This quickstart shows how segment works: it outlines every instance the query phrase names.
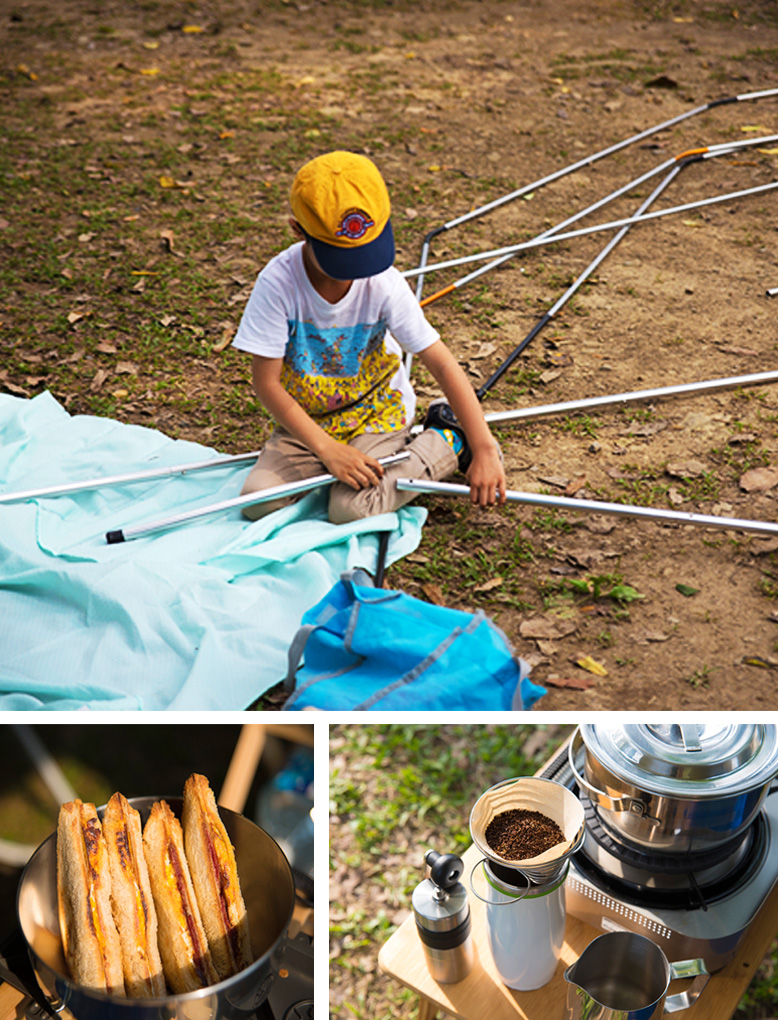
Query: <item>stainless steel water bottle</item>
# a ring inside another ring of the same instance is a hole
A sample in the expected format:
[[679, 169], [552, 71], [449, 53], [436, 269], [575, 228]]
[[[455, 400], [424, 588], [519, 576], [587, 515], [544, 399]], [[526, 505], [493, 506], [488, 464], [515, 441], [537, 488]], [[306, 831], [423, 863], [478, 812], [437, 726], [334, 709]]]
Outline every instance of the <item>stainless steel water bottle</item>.
[[474, 958], [469, 904], [465, 887], [460, 881], [464, 866], [461, 858], [453, 854], [440, 854], [432, 849], [425, 854], [427, 877], [413, 890], [412, 903], [418, 933], [423, 945], [428, 967], [433, 978], [440, 983], [452, 983], [462, 980], [471, 970]]

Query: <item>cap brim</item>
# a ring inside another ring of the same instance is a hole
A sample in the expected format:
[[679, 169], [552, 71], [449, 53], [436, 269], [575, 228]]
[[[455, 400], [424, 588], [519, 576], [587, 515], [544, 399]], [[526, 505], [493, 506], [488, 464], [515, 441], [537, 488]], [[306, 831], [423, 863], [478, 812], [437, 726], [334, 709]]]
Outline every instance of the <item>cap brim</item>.
[[382, 233], [372, 241], [362, 245], [353, 247], [337, 247], [310, 237], [308, 238], [319, 266], [330, 277], [340, 280], [347, 280], [365, 278], [381, 273], [393, 265], [395, 257], [395, 245], [391, 220], [388, 220]]

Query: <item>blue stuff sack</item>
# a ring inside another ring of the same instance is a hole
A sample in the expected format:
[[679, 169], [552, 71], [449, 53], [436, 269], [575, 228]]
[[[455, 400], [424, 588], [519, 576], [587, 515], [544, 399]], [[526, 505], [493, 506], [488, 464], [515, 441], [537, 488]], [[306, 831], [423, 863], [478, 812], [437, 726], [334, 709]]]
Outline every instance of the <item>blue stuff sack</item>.
[[530, 681], [528, 664], [514, 655], [506, 637], [483, 612], [473, 614], [424, 602], [402, 592], [377, 589], [363, 570], [345, 574], [320, 602], [305, 613], [289, 652], [289, 668], [285, 683], [289, 696], [283, 710], [319, 709], [399, 711], [528, 710], [546, 691]]

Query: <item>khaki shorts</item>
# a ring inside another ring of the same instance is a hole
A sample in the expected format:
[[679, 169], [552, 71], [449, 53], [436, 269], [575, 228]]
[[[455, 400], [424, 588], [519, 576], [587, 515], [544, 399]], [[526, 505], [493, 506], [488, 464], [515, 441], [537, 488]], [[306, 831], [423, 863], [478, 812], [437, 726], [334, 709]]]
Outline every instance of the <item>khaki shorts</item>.
[[[329, 520], [334, 523], [343, 523], [382, 513], [395, 511], [415, 498], [415, 493], [396, 490], [395, 479], [402, 477], [425, 480], [440, 480], [453, 474], [457, 467], [457, 456], [442, 436], [433, 430], [426, 430], [414, 436], [406, 429], [389, 433], [363, 433], [354, 438], [349, 444], [376, 458], [407, 450], [410, 455], [409, 459], [387, 468], [379, 484], [358, 490], [337, 481], [330, 486]], [[268, 440], [244, 484], [242, 494], [297, 481], [327, 472], [327, 468], [308, 448], [282, 429], [278, 427]], [[250, 519], [256, 520], [300, 497], [286, 497], [245, 507], [242, 512]]]

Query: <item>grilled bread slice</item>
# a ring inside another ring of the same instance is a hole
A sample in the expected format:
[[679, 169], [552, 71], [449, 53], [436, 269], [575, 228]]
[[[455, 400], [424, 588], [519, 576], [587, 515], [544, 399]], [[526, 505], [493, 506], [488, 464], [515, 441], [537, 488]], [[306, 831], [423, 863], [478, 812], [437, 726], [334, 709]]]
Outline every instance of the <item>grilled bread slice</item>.
[[215, 966], [222, 980], [249, 966], [253, 959], [250, 941], [248, 919], [239, 881], [234, 849], [219, 814], [214, 795], [206, 778], [194, 773], [187, 781], [184, 790], [183, 825], [185, 847], [194, 886]]
[[102, 829], [94, 804], [77, 800], [61, 805], [58, 819], [57, 838], [57, 883], [59, 919], [65, 957], [74, 980], [83, 987], [113, 995], [124, 995], [121, 946], [111, 909], [111, 876]]
[[117, 792], [109, 800], [103, 819], [103, 830], [111, 872], [112, 900], [113, 913], [121, 944], [124, 979], [127, 996], [134, 998], [152, 998], [166, 996], [166, 989], [161, 959], [157, 943], [157, 920], [143, 847], [140, 813], [133, 808], [122, 794]]
[[202, 922], [185, 854], [181, 825], [164, 799], [154, 804], [143, 832], [143, 844], [158, 923], [159, 945], [165, 978], [172, 991], [181, 994], [217, 983], [218, 975], [213, 965], [206, 935]]

